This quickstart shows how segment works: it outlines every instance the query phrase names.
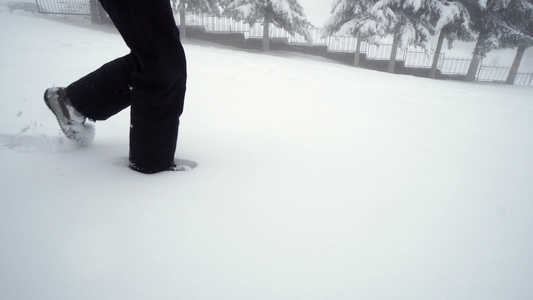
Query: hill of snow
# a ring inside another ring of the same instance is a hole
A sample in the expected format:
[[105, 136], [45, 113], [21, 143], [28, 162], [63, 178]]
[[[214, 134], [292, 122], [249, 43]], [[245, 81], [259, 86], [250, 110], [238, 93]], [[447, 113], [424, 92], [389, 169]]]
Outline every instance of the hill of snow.
[[0, 294], [2, 299], [303, 299], [529, 299], [533, 297], [533, 200], [533, 88], [430, 80], [358, 69], [298, 54], [278, 52], [266, 54], [241, 51], [185, 40], [189, 71], [188, 92], [176, 156], [197, 161], [199, 167], [189, 172], [167, 172], [148, 176], [127, 169], [129, 110], [124, 111], [108, 121], [96, 123], [96, 138], [90, 147], [79, 148], [64, 138], [42, 99], [43, 90], [52, 85], [64, 86], [128, 50], [118, 34], [104, 27], [67, 24], [23, 13], [0, 10]]

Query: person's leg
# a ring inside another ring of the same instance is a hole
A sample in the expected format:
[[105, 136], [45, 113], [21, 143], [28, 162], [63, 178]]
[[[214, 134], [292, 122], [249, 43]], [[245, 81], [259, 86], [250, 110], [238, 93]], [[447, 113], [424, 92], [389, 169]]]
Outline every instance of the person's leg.
[[50, 88], [45, 91], [44, 98], [46, 104], [55, 115], [62, 130], [69, 139], [73, 140], [82, 145], [88, 145], [92, 140], [94, 136], [94, 127], [85, 123], [85, 117], [94, 120], [104, 120], [117, 113], [131, 104], [132, 75], [137, 63], [135, 57], [130, 54], [106, 64], [95, 71], [87, 75], [71, 84], [66, 88], [57, 87]]
[[92, 120], [105, 120], [127, 107], [131, 105], [132, 75], [136, 65], [136, 61], [134, 56], [130, 54], [110, 62], [91, 73], [71, 84], [66, 88], [67, 96], [73, 107], [74, 107], [85, 116]]
[[131, 115], [130, 138], [130, 164], [133, 169], [145, 173], [152, 173], [168, 169], [173, 164], [176, 147], [179, 123], [179, 118], [183, 110], [186, 85], [186, 63], [184, 51], [179, 39], [179, 33], [168, 0], [100, 0], [102, 5], [119, 31], [131, 51], [131, 55], [136, 58], [136, 64], [131, 77]]

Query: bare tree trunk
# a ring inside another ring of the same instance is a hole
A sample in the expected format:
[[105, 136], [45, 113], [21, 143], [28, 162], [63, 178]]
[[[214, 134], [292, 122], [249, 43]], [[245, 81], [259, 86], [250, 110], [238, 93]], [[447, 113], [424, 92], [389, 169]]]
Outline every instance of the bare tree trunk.
[[360, 56], [361, 40], [358, 34], [356, 44], [356, 48], [354, 56], [354, 67], [359, 67], [360, 65]]
[[474, 55], [469, 66], [465, 79], [465, 81], [474, 81], [476, 80], [476, 76], [480, 66], [481, 62], [481, 58], [478, 56]]
[[513, 85], [515, 80], [522, 60], [526, 49], [526, 46], [519, 46], [510, 70], [508, 76], [506, 80], [506, 84]]
[[480, 66], [481, 62], [481, 57], [479, 53], [480, 51], [479, 46], [480, 48], [480, 37], [478, 37], [474, 51], [474, 53], [467, 72], [466, 76], [465, 81], [472, 81], [476, 80], [476, 76]]
[[436, 72], [438, 64], [438, 60], [439, 61], [442, 48], [444, 39], [444, 31], [441, 30], [438, 40], [437, 46], [435, 52], [434, 57], [431, 68], [429, 77], [432, 79], [435, 79], [436, 77]]
[[266, 16], [263, 23], [263, 34], [262, 51], [268, 51], [270, 50], [269, 35], [269, 29], [270, 23]]
[[398, 44], [398, 37], [395, 36], [393, 40], [392, 48], [389, 62], [388, 71], [390, 73], [394, 73], [395, 71], [396, 59]]
[[179, 7], [180, 26], [180, 38], [184, 39], [187, 37], [186, 26], [186, 17], [185, 4], [182, 2], [180, 2]]

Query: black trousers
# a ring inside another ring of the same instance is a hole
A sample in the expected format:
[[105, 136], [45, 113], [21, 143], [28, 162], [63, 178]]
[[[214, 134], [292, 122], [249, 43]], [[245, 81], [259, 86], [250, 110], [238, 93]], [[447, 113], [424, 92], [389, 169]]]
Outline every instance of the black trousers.
[[127, 55], [110, 62], [68, 86], [67, 95], [73, 106], [88, 118], [94, 120], [105, 120], [131, 105], [130, 144], [130, 152], [129, 157], [132, 168], [145, 173], [153, 173], [167, 169], [173, 162], [177, 141], [180, 115], [182, 114], [186, 87], [186, 61], [184, 51], [179, 38], [179, 32], [174, 20], [169, 0], [99, 0], [132, 52]]

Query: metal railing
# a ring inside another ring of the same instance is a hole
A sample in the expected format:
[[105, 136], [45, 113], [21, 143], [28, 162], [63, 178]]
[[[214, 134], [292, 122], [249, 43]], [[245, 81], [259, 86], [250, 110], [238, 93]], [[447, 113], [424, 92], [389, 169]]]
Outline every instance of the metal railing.
[[36, 0], [37, 7], [40, 13], [51, 14], [59, 14], [82, 15], [91, 15], [90, 2], [89, 0]]
[[533, 72], [525, 73], [527, 72], [518, 72], [514, 82], [515, 85], [526, 86], [533, 86]]
[[444, 57], [443, 60], [442, 65], [440, 65], [440, 69], [442, 74], [453, 75], [466, 75], [471, 61], [471, 59], [467, 58], [460, 58]]
[[481, 65], [478, 72], [477, 79], [478, 81], [489, 82], [505, 82], [510, 70], [510, 67], [494, 66], [487, 66]]
[[[424, 68], [431, 69], [435, 55], [435, 53], [428, 53], [421, 51], [407, 51], [405, 57], [405, 67], [420, 68]], [[440, 55], [439, 60], [438, 67], [443, 61], [444, 55]]]

